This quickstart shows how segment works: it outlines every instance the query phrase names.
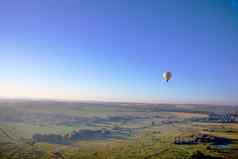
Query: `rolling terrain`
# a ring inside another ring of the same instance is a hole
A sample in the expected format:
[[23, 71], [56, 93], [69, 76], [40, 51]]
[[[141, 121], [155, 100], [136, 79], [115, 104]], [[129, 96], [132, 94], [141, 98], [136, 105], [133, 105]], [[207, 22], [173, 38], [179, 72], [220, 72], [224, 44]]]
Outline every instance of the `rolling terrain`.
[[238, 107], [234, 106], [191, 105], [156, 104], [134, 103], [98, 102], [73, 102], [34, 100], [2, 100], [0, 102], [0, 159], [16, 159], [21, 158], [28, 159], [53, 159], [57, 158], [62, 159], [125, 159], [129, 158], [148, 159], [192, 159], [201, 158], [234, 159], [238, 158]]

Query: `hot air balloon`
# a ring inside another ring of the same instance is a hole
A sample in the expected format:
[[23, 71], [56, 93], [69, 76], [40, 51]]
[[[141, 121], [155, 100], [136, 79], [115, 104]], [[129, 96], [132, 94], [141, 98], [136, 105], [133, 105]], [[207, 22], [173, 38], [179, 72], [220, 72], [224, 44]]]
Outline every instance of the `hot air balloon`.
[[169, 79], [170, 81], [172, 77], [172, 73], [170, 72], [164, 72], [163, 75], [164, 81], [165, 79], [168, 83]]

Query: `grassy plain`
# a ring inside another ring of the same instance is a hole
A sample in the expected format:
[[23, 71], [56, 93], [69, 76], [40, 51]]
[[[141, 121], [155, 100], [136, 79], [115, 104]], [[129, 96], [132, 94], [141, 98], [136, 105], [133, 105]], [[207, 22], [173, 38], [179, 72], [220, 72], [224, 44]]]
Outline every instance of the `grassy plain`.
[[[10, 102], [6, 101], [0, 103], [0, 128], [4, 131], [0, 131], [0, 159], [16, 159], [21, 158], [28, 159], [54, 159], [56, 158], [63, 159], [128, 159], [132, 158], [139, 159], [192, 159], [193, 155], [200, 151], [206, 156], [215, 157], [219, 157], [225, 159], [238, 159], [238, 123], [225, 123], [205, 122], [199, 119], [208, 118], [209, 111], [212, 110], [211, 106], [186, 106], [126, 103], [73, 103], [49, 101], [24, 101]], [[88, 130], [97, 132], [106, 131], [115, 133], [118, 135], [113, 135], [102, 138], [94, 138], [95, 135], [86, 139], [81, 139], [75, 140], [70, 144], [55, 144], [44, 142], [33, 142], [31, 137], [35, 134], [50, 134], [65, 135], [75, 131]], [[218, 137], [222, 137], [232, 141], [229, 145], [214, 145], [208, 142], [193, 144], [175, 144], [176, 138], [184, 138], [186, 141], [189, 136], [196, 136], [200, 134], [205, 134]], [[124, 133], [125, 129], [130, 131], [129, 135]], [[224, 110], [227, 107], [220, 107], [218, 111]], [[229, 106], [228, 111], [232, 110]], [[234, 111], [238, 110], [235, 106]]]

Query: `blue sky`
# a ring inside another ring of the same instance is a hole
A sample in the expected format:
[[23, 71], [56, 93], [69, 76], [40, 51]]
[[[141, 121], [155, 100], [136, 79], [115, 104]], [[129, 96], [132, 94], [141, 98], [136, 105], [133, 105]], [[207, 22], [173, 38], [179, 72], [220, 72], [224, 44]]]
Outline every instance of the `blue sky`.
[[[0, 11], [0, 96], [7, 97], [49, 98], [75, 100], [103, 100], [185, 103], [238, 104], [238, 2], [234, 0], [131, 0], [84, 0], [64, 0], [60, 1], [54, 0], [10, 0], [1, 2]], [[173, 80], [168, 83], [163, 81], [162, 74], [166, 69], [173, 73]]]

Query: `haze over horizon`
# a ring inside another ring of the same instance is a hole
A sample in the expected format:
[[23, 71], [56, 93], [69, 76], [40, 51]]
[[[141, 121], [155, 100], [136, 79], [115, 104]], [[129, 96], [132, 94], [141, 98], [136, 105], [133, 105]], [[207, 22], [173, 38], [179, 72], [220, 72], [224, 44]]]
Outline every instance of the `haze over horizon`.
[[[1, 24], [0, 31], [0, 97], [11, 98], [44, 98], [49, 99], [115, 101], [150, 102], [191, 103], [203, 103], [237, 105], [238, 101], [238, 50], [238, 0], [233, 0], [196, 0], [192, 1], [188, 0], [162, 0], [158, 1], [152, 0], [113, 0], [101, 0], [99, 4], [98, 0], [63, 0], [59, 2], [55, 0], [32, 1], [28, 0], [11, 0], [0, 3], [0, 20]], [[168, 83], [162, 80], [163, 71], [172, 71], [173, 79]]]

